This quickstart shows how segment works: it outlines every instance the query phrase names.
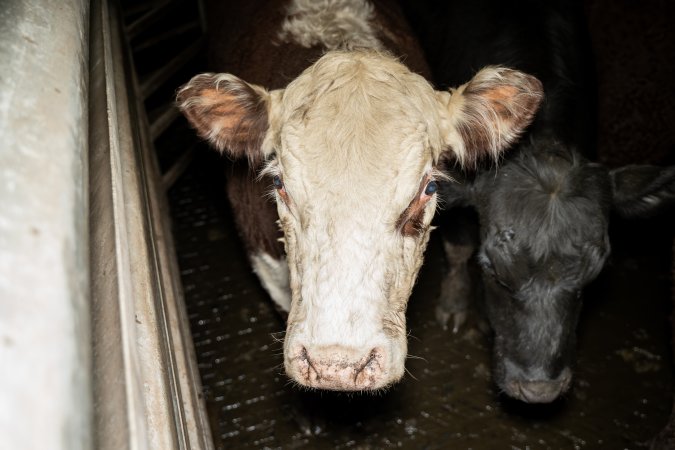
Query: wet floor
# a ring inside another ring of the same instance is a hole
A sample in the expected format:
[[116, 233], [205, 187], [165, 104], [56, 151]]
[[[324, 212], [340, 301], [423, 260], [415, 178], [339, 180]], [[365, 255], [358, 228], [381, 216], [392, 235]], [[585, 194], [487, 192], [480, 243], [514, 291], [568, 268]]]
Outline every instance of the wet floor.
[[670, 411], [673, 382], [668, 323], [671, 294], [671, 270], [675, 215], [644, 222], [616, 222], [612, 229], [613, 253], [611, 263], [586, 292], [586, 301], [579, 329], [578, 362], [574, 387], [565, 398], [549, 406], [528, 406], [500, 398], [490, 380], [489, 337], [466, 331], [456, 335], [442, 329], [435, 321], [434, 308], [445, 266], [437, 237], [433, 238], [408, 308], [409, 348], [408, 372], [401, 382], [384, 393], [366, 395], [308, 392], [290, 384], [283, 372], [281, 352], [284, 326], [245, 260], [230, 218], [222, 186], [223, 163], [205, 148], [170, 192], [175, 239], [187, 305], [216, 448], [353, 448], [562, 449], [640, 449], [665, 422]]

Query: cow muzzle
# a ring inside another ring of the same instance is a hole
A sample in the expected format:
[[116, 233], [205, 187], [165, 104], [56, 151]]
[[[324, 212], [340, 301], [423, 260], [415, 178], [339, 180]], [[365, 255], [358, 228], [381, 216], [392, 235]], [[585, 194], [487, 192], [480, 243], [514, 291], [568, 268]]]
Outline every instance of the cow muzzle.
[[502, 387], [506, 394], [511, 397], [527, 403], [550, 403], [556, 399], [569, 389], [572, 378], [572, 372], [569, 367], [565, 367], [556, 378], [544, 377], [538, 377], [534, 378], [524, 377], [510, 377], [507, 375]]
[[287, 374], [295, 381], [304, 386], [326, 390], [349, 391], [364, 391], [377, 390], [397, 380], [400, 376], [392, 377], [388, 355], [385, 349], [381, 346], [370, 348], [366, 350], [340, 345], [311, 346], [299, 344], [292, 349], [285, 363]]

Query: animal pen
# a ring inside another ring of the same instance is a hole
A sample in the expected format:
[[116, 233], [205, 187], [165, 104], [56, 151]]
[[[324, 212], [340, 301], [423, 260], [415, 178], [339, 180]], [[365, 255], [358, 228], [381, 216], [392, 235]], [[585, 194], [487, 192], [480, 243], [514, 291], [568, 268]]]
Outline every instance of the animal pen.
[[[285, 325], [252, 272], [237, 238], [223, 188], [228, 163], [198, 139], [174, 107], [175, 90], [192, 76], [207, 70], [206, 49], [207, 18], [199, 1], [171, 0], [105, 2], [12, 0], [0, 12], [0, 140], [0, 379], [0, 448], [33, 449], [389, 448], [580, 448], [640, 448], [666, 424], [672, 403], [673, 373], [670, 339], [674, 214], [635, 222], [619, 221], [611, 229], [613, 261], [587, 290], [578, 335], [578, 355], [574, 386], [566, 396], [550, 405], [525, 405], [501, 397], [491, 382], [489, 336], [468, 329], [455, 335], [437, 324], [434, 313], [445, 263], [439, 238], [433, 235], [408, 308], [409, 352], [404, 380], [384, 392], [370, 394], [306, 391], [290, 384], [283, 371], [282, 343]], [[591, 26], [601, 29], [600, 7], [608, 2], [587, 1]], [[672, 154], [650, 156], [655, 163], [675, 164]], [[597, 51], [615, 48], [596, 32]]]

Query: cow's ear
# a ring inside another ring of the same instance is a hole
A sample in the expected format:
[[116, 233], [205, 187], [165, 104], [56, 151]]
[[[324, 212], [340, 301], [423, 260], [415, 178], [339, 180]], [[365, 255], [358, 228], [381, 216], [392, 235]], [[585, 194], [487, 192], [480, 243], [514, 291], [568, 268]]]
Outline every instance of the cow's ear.
[[489, 155], [496, 159], [510, 145], [514, 142], [531, 122], [543, 98], [543, 86], [537, 78], [515, 70], [501, 67], [486, 67], [478, 72], [469, 82], [449, 92], [438, 92], [441, 104], [442, 130], [442, 139], [449, 152], [463, 165], [471, 164], [484, 155]]
[[647, 165], [630, 165], [610, 171], [613, 194], [613, 206], [618, 213], [625, 217], [643, 217], [651, 215], [675, 205], [675, 166], [662, 167]]
[[236, 158], [246, 157], [257, 165], [271, 149], [262, 148], [270, 126], [269, 115], [271, 99], [271, 94], [262, 87], [247, 83], [233, 75], [205, 73], [195, 76], [185, 85], [180, 88], [177, 94], [177, 105], [201, 137], [205, 139], [218, 150]]

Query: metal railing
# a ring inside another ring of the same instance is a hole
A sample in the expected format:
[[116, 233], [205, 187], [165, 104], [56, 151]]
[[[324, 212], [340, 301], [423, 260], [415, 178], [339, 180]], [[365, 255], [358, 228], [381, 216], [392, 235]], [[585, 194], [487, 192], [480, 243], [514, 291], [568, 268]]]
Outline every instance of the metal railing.
[[152, 142], [170, 123], [175, 113], [166, 110], [156, 116], [151, 127], [143, 103], [144, 93], [134, 71], [118, 8], [105, 0], [47, 0], [36, 3], [28, 0], [8, 0], [0, 12], [0, 252], [0, 449], [209, 449], [213, 446], [200, 392], [200, 387], [169, 227], [164, 185]]
[[[154, 150], [150, 127], [143, 103], [148, 93], [137, 80], [117, 8], [104, 2], [95, 2], [92, 8], [91, 84], [100, 88], [92, 91], [90, 135], [91, 163], [92, 194], [91, 207], [92, 251], [91, 255], [94, 333], [94, 374], [96, 447], [103, 449], [134, 448], [165, 449], [207, 449], [212, 447], [208, 424], [200, 396], [200, 385], [183, 300], [170, 230], [165, 194]], [[111, 383], [111, 377], [124, 374], [123, 383]]]
[[92, 448], [91, 346], [89, 312], [88, 170], [87, 127], [89, 4], [83, 0], [48, 0], [37, 2], [25, 0], [6, 0], [0, 9], [0, 449], [52, 449], [75, 450]]

